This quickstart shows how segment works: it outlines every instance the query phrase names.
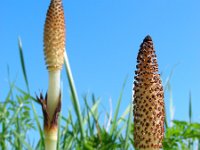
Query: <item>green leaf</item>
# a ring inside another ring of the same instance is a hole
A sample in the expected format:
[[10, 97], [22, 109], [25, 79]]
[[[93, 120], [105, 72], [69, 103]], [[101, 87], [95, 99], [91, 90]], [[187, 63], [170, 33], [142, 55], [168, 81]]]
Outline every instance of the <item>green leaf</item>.
[[192, 123], [192, 101], [191, 90], [189, 93], [189, 123]]
[[123, 84], [122, 89], [120, 93], [119, 100], [118, 98], [117, 106], [115, 111], [113, 121], [112, 119], [112, 124], [110, 134], [114, 134], [112, 133], [116, 130], [117, 124], [117, 119], [118, 115], [121, 102], [122, 98], [122, 97], [126, 83], [128, 77], [127, 76]]
[[89, 110], [89, 112], [88, 116], [85, 117], [83, 121], [83, 125], [85, 125], [87, 121], [90, 117], [91, 115], [95, 116], [96, 119], [98, 117], [96, 116], [95, 115], [96, 109], [98, 108], [100, 101], [101, 100], [96, 101], [94, 105], [90, 108], [87, 102], [87, 100], [85, 100], [85, 105], [86, 103], [87, 110]]
[[15, 131], [13, 132], [14, 134], [17, 138], [17, 140], [18, 138], [20, 142], [17, 144], [22, 143], [23, 143], [23, 144], [27, 150], [33, 150], [31, 146], [25, 141], [24, 137], [20, 135], [20, 134]]
[[131, 131], [130, 128], [131, 130], [131, 120], [133, 117], [133, 108], [131, 103], [129, 109], [129, 114], [128, 118], [126, 131], [125, 140], [124, 149], [127, 150], [128, 150], [128, 147], [129, 135]]
[[85, 133], [84, 128], [82, 123], [83, 119], [82, 120], [83, 116], [82, 118], [80, 107], [78, 98], [75, 86], [72, 74], [69, 62], [66, 51], [65, 50], [65, 55], [64, 57], [66, 72], [70, 88], [72, 99], [71, 98], [73, 105], [74, 109], [77, 116], [81, 132], [81, 136], [83, 141], [84, 141], [85, 135]]
[[23, 74], [25, 81], [28, 92], [29, 90], [30, 92], [29, 87], [28, 80], [26, 72], [25, 64], [24, 59], [23, 52], [21, 39], [19, 37], [18, 39], [18, 44], [19, 50], [20, 58], [22, 69]]

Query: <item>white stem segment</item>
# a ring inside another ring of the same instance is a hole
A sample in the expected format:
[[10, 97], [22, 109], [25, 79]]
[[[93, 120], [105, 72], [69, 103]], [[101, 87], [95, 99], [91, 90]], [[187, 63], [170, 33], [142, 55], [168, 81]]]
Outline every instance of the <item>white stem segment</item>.
[[147, 149], [143, 148], [138, 150], [161, 150], [158, 148], [145, 148]]
[[49, 131], [45, 131], [45, 150], [56, 150], [57, 148], [57, 130], [51, 130]]
[[47, 102], [47, 109], [50, 119], [51, 120], [52, 120], [54, 113], [59, 101], [60, 91], [60, 73], [61, 71], [59, 70], [55, 70], [57, 71], [49, 71], [49, 81]]

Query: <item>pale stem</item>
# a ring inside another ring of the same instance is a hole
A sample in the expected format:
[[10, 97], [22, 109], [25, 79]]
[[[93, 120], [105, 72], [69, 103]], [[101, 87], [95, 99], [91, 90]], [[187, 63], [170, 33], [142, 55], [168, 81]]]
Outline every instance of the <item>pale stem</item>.
[[56, 150], [57, 148], [57, 130], [53, 130], [49, 131], [45, 131], [45, 150]]
[[53, 116], [54, 113], [59, 101], [60, 91], [60, 70], [55, 70], [57, 71], [49, 71], [49, 81], [47, 99], [47, 110], [50, 117], [50, 120], [52, 120]]
[[143, 148], [138, 150], [161, 150], [158, 148], [145, 148], [147, 149]]

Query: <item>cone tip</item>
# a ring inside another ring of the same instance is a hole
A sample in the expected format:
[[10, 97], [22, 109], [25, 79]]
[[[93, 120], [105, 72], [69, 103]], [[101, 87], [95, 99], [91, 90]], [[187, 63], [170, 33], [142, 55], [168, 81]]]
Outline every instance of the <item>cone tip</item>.
[[147, 42], [152, 41], [152, 39], [150, 35], [148, 35], [144, 38], [143, 42]]

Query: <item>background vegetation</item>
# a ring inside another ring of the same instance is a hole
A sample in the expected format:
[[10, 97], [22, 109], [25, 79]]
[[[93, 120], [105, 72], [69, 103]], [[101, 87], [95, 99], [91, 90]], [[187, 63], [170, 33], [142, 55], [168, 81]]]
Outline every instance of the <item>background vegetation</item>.
[[[126, 79], [123, 85], [114, 111], [110, 110], [106, 111], [106, 124], [103, 124], [100, 118], [101, 116], [101, 111], [99, 111], [100, 100], [93, 95], [83, 97], [84, 105], [80, 111], [76, 104], [79, 100], [78, 99], [71, 72], [68, 65], [65, 62], [65, 68], [69, 83], [72, 104], [74, 109], [72, 110], [68, 110], [68, 116], [59, 115], [59, 124], [60, 128], [58, 133], [59, 135], [57, 149], [82, 149], [91, 150], [96, 149], [100, 150], [117, 149], [121, 149], [125, 150], [134, 149], [133, 144], [133, 130], [132, 101], [121, 115], [119, 113], [120, 105], [123, 99], [123, 91], [126, 84]], [[13, 149], [21, 150], [24, 149], [32, 150], [39, 149], [37, 150], [44, 149], [44, 141], [42, 115], [37, 113], [35, 107], [39, 104], [34, 95], [30, 95], [28, 78], [26, 72], [25, 63], [22, 48], [19, 41], [19, 50], [22, 72], [27, 89], [22, 89], [17, 85], [15, 85], [15, 81], [9, 81], [10, 88], [6, 97], [5, 100], [0, 102], [0, 149], [4, 150]], [[165, 138], [163, 144], [164, 145], [163, 149], [165, 150], [182, 149], [187, 150], [200, 149], [200, 124], [198, 123], [192, 122], [192, 100], [190, 95], [188, 109], [189, 121], [173, 120], [172, 125], [168, 125], [167, 119], [165, 122]], [[164, 85], [165, 93], [170, 91], [170, 76]], [[32, 138], [34, 132], [38, 132], [40, 137], [36, 141]], [[73, 115], [73, 114], [78, 114], [79, 111], [82, 119], [81, 121], [78, 115]], [[9, 67], [8, 69], [8, 77], [9, 75]], [[83, 127], [83, 131], [81, 130], [81, 126]]]

